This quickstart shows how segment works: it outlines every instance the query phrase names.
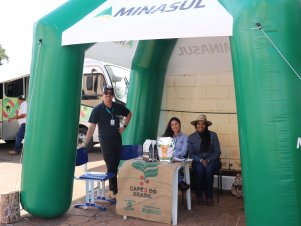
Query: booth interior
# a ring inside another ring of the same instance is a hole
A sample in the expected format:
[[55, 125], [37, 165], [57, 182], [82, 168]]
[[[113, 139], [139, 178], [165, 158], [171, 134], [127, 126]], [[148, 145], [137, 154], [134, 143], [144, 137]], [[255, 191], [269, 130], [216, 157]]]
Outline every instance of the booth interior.
[[[229, 37], [203, 37], [201, 38], [181, 38], [177, 40], [167, 66], [160, 108], [160, 114], [156, 134], [149, 137], [145, 137], [145, 139], [155, 139], [164, 133], [167, 124], [170, 118], [175, 117], [181, 119], [181, 131], [188, 135], [194, 132], [195, 128], [190, 124], [199, 114], [205, 112], [207, 116], [214, 124], [209, 128], [217, 133], [221, 146], [222, 177], [222, 188], [226, 190], [230, 190], [234, 179], [237, 173], [241, 173], [240, 150], [239, 148], [237, 116], [233, 74], [230, 44]], [[138, 44], [138, 41], [119, 41], [121, 42], [97, 43], [86, 51], [86, 57], [109, 62], [126, 67], [131, 67], [132, 60]], [[145, 140], [141, 139], [140, 144], [142, 145]], [[215, 180], [215, 187], [217, 187], [217, 180]]]

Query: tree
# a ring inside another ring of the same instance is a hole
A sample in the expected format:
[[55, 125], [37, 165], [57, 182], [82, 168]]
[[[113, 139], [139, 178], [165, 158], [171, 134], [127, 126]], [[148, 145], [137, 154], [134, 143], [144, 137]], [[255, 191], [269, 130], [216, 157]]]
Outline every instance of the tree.
[[2, 65], [2, 60], [6, 60], [8, 63], [9, 58], [6, 53], [4, 47], [3, 49], [1, 43], [0, 46], [0, 65]]

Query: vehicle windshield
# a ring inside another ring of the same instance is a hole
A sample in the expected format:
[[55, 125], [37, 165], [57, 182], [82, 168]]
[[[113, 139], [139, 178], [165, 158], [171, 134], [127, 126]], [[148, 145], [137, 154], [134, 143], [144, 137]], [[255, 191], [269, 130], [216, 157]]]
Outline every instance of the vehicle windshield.
[[105, 65], [105, 67], [111, 79], [113, 86], [115, 94], [115, 98], [118, 100], [124, 102], [122, 103], [126, 103], [128, 91], [129, 81], [130, 74], [130, 70], [125, 68], [114, 65]]

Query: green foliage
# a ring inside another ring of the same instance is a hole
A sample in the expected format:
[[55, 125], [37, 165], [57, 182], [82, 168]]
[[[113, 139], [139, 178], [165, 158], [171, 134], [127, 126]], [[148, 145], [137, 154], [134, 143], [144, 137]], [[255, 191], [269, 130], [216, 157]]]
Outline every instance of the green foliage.
[[9, 58], [6, 53], [4, 47], [3, 49], [1, 43], [0, 46], [0, 65], [2, 65], [2, 62], [3, 60], [7, 60], [8, 63]]

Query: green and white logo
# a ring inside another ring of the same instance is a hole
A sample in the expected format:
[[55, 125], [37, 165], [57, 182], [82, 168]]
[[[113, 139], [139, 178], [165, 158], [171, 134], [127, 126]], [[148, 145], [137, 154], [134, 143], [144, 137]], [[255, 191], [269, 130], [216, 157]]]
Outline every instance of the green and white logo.
[[127, 206], [123, 209], [125, 210], [129, 210], [133, 211], [136, 209], [134, 208], [133, 207], [133, 203], [136, 201], [132, 200], [127, 200]]
[[112, 6], [110, 7], [105, 9], [96, 15], [95, 17], [107, 18], [111, 18], [112, 16]]

